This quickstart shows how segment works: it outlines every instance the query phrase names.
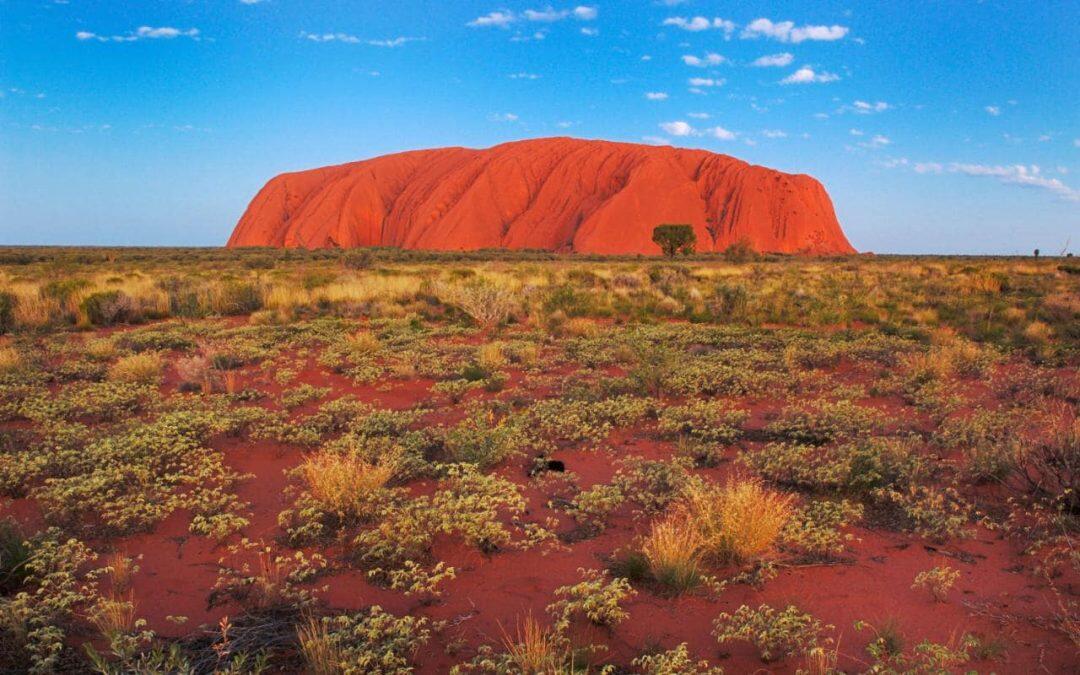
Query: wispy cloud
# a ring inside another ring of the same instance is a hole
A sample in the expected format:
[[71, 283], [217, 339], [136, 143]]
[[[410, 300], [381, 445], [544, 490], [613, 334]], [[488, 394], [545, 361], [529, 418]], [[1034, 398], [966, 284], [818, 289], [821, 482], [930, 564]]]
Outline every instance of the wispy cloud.
[[695, 77], [690, 79], [689, 77], [688, 84], [693, 87], [717, 87], [725, 85], [726, 80], [721, 78], [711, 78]]
[[1000, 107], [996, 106], [986, 106], [984, 109], [989, 115], [994, 116], [998, 116], [1002, 113]]
[[520, 120], [517, 114], [506, 112], [508, 113], [494, 113], [488, 117], [489, 121], [502, 123], [505, 122], [512, 122]]
[[890, 109], [893, 106], [883, 101], [878, 101], [873, 103], [860, 100], [853, 101], [852, 110], [859, 114], [865, 114], [880, 113]]
[[862, 147], [867, 149], [876, 150], [891, 145], [892, 141], [888, 137], [878, 134], [873, 136], [870, 140], [859, 144]]
[[501, 10], [503, 11], [492, 11], [469, 22], [467, 25], [473, 27], [493, 27], [505, 28], [517, 20], [516, 15], [509, 11]]
[[404, 36], [385, 39], [363, 39], [357, 36], [342, 32], [310, 33], [306, 31], [301, 31], [299, 37], [310, 41], [323, 43], [336, 42], [351, 44], [358, 44], [362, 43], [368, 45], [389, 48], [394, 48], [402, 46], [410, 42], [424, 41], [426, 38]]
[[702, 67], [717, 66], [725, 62], [726, 58], [719, 54], [710, 52], [701, 57], [694, 55], [682, 55], [682, 60], [686, 65], [696, 67]]
[[131, 32], [121, 35], [103, 35], [87, 31], [79, 31], [74, 36], [81, 41], [116, 42], [132, 42], [151, 39], [174, 39], [180, 37], [185, 37], [195, 40], [201, 39], [201, 33], [196, 27], [184, 30], [171, 27], [161, 27], [141, 26]]
[[660, 101], [668, 99], [669, 95], [665, 92], [646, 92], [644, 97], [648, 100], [653, 101]]
[[508, 76], [510, 79], [525, 80], [536, 80], [541, 78], [541, 75], [533, 73], [520, 72], [518, 73], [513, 73]]
[[768, 55], [762, 56], [754, 60], [751, 65], [755, 67], [785, 67], [791, 64], [795, 57], [790, 53], [780, 53], [778, 54]]
[[726, 39], [730, 39], [736, 29], [736, 25], [731, 21], [716, 17], [709, 19], [703, 16], [688, 17], [677, 16], [666, 18], [662, 23], [663, 26], [673, 26], [691, 32], [697, 32], [709, 30], [719, 30], [723, 32]]
[[684, 120], [676, 120], [678, 121], [664, 122], [659, 125], [662, 131], [670, 136], [677, 137], [710, 137], [722, 140], [734, 140], [737, 134], [721, 126], [715, 126], [702, 129], [698, 129]]
[[[1047, 176], [1039, 165], [1031, 164], [996, 165], [961, 162], [944, 163], [931, 161], [921, 162], [910, 162], [905, 158], [882, 161], [878, 165], [888, 168], [909, 169], [921, 175], [936, 176], [950, 174], [993, 180], [1003, 185], [1046, 191], [1066, 201], [1075, 202], [1080, 200], [1080, 190], [1068, 186], [1059, 179]], [[1059, 168], [1058, 173], [1067, 174]]]
[[995, 179], [1002, 184], [1046, 190], [1068, 201], [1080, 201], [1080, 191], [1066, 185], [1058, 179], [1046, 177], [1038, 165], [990, 165], [963, 163], [951, 163], [948, 168], [949, 172], [975, 177], [979, 177]]
[[824, 72], [818, 73], [808, 66], [804, 66], [779, 82], [782, 84], [795, 84], [826, 83], [836, 81], [840, 79], [838, 75], [830, 72]]
[[470, 27], [491, 27], [506, 28], [512, 24], [522, 21], [552, 23], [572, 18], [581, 21], [592, 21], [598, 17], [598, 10], [596, 6], [579, 5], [571, 9], [556, 9], [552, 6], [548, 6], [542, 9], [527, 9], [520, 13], [505, 9], [492, 11], [467, 23]]
[[774, 22], [766, 18], [759, 18], [747, 25], [739, 36], [745, 39], [768, 38], [783, 42], [788, 42], [796, 44], [806, 41], [833, 41], [841, 39], [848, 34], [849, 28], [838, 25], [806, 25], [797, 27], [792, 21]]

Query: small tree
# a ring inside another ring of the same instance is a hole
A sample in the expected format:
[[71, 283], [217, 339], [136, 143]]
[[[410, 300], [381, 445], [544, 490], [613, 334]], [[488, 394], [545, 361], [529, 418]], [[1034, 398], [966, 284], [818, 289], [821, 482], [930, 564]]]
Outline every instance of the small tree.
[[658, 245], [666, 256], [673, 257], [677, 254], [693, 254], [696, 241], [696, 236], [691, 225], [687, 224], [662, 224], [655, 227], [652, 236], [652, 241]]
[[1040, 249], [1036, 248], [1035, 250], [1034, 248], [1034, 257], [1038, 258], [1040, 255]]

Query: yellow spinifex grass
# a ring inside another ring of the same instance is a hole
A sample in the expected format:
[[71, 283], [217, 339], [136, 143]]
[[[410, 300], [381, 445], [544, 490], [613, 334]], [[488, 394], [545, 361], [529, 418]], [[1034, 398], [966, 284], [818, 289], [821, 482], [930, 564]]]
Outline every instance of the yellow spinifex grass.
[[159, 354], [152, 352], [143, 352], [122, 357], [109, 368], [108, 375], [109, 379], [113, 381], [140, 384], [154, 383], [160, 378], [163, 367], [162, 359]]
[[14, 347], [8, 346], [0, 345], [0, 374], [5, 374], [14, 373], [20, 370], [23, 364], [22, 359], [19, 353]]
[[650, 572], [657, 581], [677, 591], [683, 591], [695, 587], [701, 580], [700, 570], [702, 538], [692, 522], [688, 521], [684, 514], [676, 512], [653, 525], [642, 546], [642, 552], [648, 564]]
[[115, 593], [101, 597], [92, 611], [90, 617], [92, 622], [102, 635], [108, 638], [121, 634], [129, 633], [134, 629], [136, 608], [132, 593], [123, 594]]
[[721, 487], [693, 487], [688, 491], [682, 506], [686, 518], [701, 539], [700, 547], [703, 555], [719, 563], [741, 563], [764, 557], [770, 553], [781, 531], [791, 514], [793, 497], [766, 488], [755, 479], [733, 479]]
[[524, 619], [519, 621], [516, 630], [516, 635], [512, 638], [503, 628], [503, 641], [504, 649], [520, 672], [530, 675], [548, 674], [555, 675], [572, 672], [567, 665], [568, 650], [565, 642], [553, 630], [546, 628], [530, 613]]
[[346, 658], [342, 649], [330, 639], [327, 624], [315, 618], [310, 618], [297, 628], [297, 634], [303, 656], [307, 667], [305, 672], [315, 675], [335, 675], [344, 672]]
[[354, 456], [341, 454], [324, 450], [309, 456], [299, 468], [311, 496], [330, 510], [361, 516], [365, 505], [369, 503], [372, 494], [385, 487], [394, 476], [397, 469], [397, 456], [389, 456], [376, 463]]

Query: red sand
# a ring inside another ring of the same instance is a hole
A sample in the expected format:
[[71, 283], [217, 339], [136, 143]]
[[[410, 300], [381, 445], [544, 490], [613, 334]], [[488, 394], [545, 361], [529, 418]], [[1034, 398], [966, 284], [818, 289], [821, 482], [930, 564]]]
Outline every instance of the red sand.
[[534, 249], [612, 254], [659, 254], [659, 247], [651, 241], [653, 227], [661, 223], [691, 223], [696, 231], [698, 252], [721, 251], [734, 242], [745, 241], [761, 252], [836, 254], [855, 252], [840, 228], [829, 196], [819, 182], [810, 176], [787, 174], [707, 151], [565, 138], [549, 138], [508, 143], [482, 150], [455, 147], [399, 153], [352, 163], [279, 175], [268, 182], [252, 201], [229, 240], [228, 247], [265, 246], [309, 248], [391, 246], [413, 249], [465, 250], [489, 248]]

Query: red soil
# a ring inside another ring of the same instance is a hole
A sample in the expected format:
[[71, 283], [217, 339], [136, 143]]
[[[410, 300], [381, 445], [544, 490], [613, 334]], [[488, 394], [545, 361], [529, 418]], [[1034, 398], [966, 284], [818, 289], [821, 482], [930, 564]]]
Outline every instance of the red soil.
[[[582, 624], [574, 628], [577, 643], [606, 645], [602, 659], [624, 665], [648, 647], [672, 648], [685, 641], [695, 658], [706, 658], [730, 672], [793, 672], [802, 664], [796, 659], [764, 665], [753, 648], [740, 642], [720, 646], [711, 635], [715, 616], [743, 605], [784, 607], [790, 602], [835, 628], [842, 668], [852, 673], [866, 668], [864, 647], [873, 637], [870, 631], [856, 632], [852, 624], [859, 619], [878, 625], [895, 620], [910, 647], [925, 639], [945, 644], [967, 632], [1005, 639], [1006, 652], [996, 660], [970, 662], [965, 668], [1002, 673], [1074, 672], [1076, 649], [1052, 626], [1059, 604], [1051, 588], [1030, 570], [1038, 563], [1001, 534], [978, 526], [971, 538], [934, 545], [912, 535], [858, 527], [851, 530], [856, 539], [839, 561], [828, 565], [785, 566], [761, 588], [732, 584], [717, 598], [695, 593], [672, 599], [640, 587], [636, 596], [623, 604], [631, 616], [612, 631]], [[604, 533], [555, 550], [501, 551], [489, 556], [454, 541], [437, 541], [435, 556], [458, 569], [458, 578], [445, 582], [438, 599], [413, 598], [370, 584], [362, 571], [346, 568], [335, 550], [325, 550], [332, 571], [315, 581], [320, 601], [341, 611], [377, 604], [397, 615], [410, 614], [449, 622], [414, 658], [418, 674], [440, 674], [470, 657], [479, 644], [500, 644], [505, 634], [513, 635], [517, 620], [531, 613], [542, 620], [556, 588], [580, 581], [579, 568], [603, 569], [613, 553], [632, 544], [648, 525], [625, 507], [612, 516]], [[149, 533], [96, 544], [142, 558], [132, 587], [140, 613], [159, 634], [178, 637], [243, 611], [235, 606], [207, 607], [225, 545], [188, 533], [189, 513], [177, 512]], [[275, 519], [288, 502], [283, 493], [290, 480], [285, 472], [301, 463], [304, 452], [295, 446], [221, 438], [212, 441], [233, 468], [253, 477], [237, 486], [237, 496], [250, 504], [251, 523], [243, 535], [272, 544], [282, 533]], [[643, 425], [615, 431], [608, 440], [609, 450], [566, 448], [554, 454], [577, 476], [580, 489], [611, 479], [622, 457], [661, 459], [673, 456], [674, 448]], [[347, 394], [394, 408], [408, 408], [431, 399], [428, 381], [392, 381], [380, 389], [360, 387], [308, 360], [297, 381], [333, 386], [329, 399]], [[497, 469], [498, 473], [520, 484], [530, 505], [526, 520], [537, 523], [550, 516], [559, 518], [561, 535], [575, 526], [565, 514], [548, 506], [550, 486], [526, 480], [527, 459]], [[945, 602], [934, 602], [927, 592], [910, 588], [916, 573], [945, 563], [963, 574]], [[22, 499], [0, 504], [0, 514], [39, 527], [41, 514], [31, 500]], [[747, 427], [759, 430], [786, 402], [763, 398], [742, 403], [753, 411]], [[825, 372], [850, 384], [865, 382], [867, 374], [842, 364]], [[719, 482], [738, 467], [728, 460], [718, 468], [703, 471]], [[264, 375], [252, 368], [242, 373], [243, 384], [271, 385]], [[435, 409], [424, 423], [453, 423], [444, 410]], [[897, 399], [878, 399], [874, 406], [903, 406]], [[182, 627], [165, 619], [172, 614], [190, 618]], [[419, 494], [432, 487], [419, 480], [409, 486]], [[977, 403], [990, 404], [988, 390]], [[725, 458], [734, 459], [737, 448], [731, 447]]]
[[829, 196], [819, 182], [807, 175], [786, 174], [708, 151], [564, 138], [550, 138], [512, 142], [482, 150], [457, 147], [406, 152], [345, 164], [279, 175], [268, 182], [252, 201], [229, 240], [228, 247], [265, 246], [313, 248], [391, 246], [413, 249], [464, 250], [488, 248], [535, 249], [614, 254], [659, 254], [659, 247], [651, 241], [653, 227], [664, 222], [693, 224], [699, 252], [721, 251], [734, 242], [746, 241], [758, 251], [818, 254], [854, 253], [838, 223]]

